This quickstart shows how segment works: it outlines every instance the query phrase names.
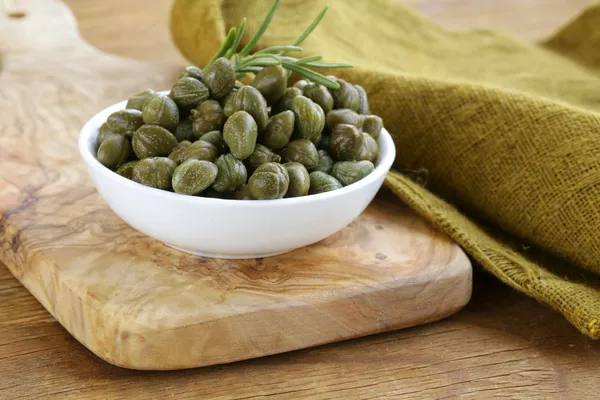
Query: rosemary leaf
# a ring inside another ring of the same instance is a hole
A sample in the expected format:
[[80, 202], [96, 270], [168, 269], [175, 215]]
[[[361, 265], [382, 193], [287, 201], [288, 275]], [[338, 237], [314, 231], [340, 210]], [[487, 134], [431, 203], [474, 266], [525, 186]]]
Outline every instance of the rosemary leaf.
[[320, 22], [325, 15], [328, 9], [328, 6], [325, 6], [322, 11], [321, 11], [317, 17], [294, 43], [293, 45], [296, 46], [300, 45], [312, 32], [315, 28]]
[[311, 56], [313, 57], [308, 57], [300, 59], [295, 64], [302, 65], [315, 61], [321, 60], [322, 58], [322, 56]]
[[350, 68], [354, 67], [350, 64], [342, 63], [334, 63], [318, 62], [314, 62], [310, 61], [312, 62], [306, 62], [302, 64], [304, 65], [319, 68]]
[[330, 79], [323, 75], [305, 67], [291, 63], [284, 62], [282, 64], [284, 68], [295, 72], [300, 75], [309, 80], [327, 87], [333, 89], [339, 89], [339, 83]]
[[259, 28], [243, 49], [239, 52], [240, 56], [246, 55], [253, 49], [267, 29], [278, 7], [280, 0], [275, 0], [265, 19]]
[[238, 47], [242, 37], [245, 32], [246, 26], [247, 21], [246, 18], [243, 18], [238, 29], [237, 30], [236, 36], [231, 47], [227, 52], [225, 56], [227, 58], [229, 58], [234, 54]]
[[254, 54], [269, 53], [290, 52], [296, 51], [300, 51], [304, 50], [300, 47], [296, 46], [274, 46], [272, 47], [266, 48], [258, 51]]
[[223, 43], [220, 48], [217, 52], [213, 57], [209, 63], [205, 66], [204, 71], [217, 59], [221, 57], [228, 52], [228, 51], [231, 46], [236, 35], [236, 30], [235, 28], [231, 28], [228, 33]]

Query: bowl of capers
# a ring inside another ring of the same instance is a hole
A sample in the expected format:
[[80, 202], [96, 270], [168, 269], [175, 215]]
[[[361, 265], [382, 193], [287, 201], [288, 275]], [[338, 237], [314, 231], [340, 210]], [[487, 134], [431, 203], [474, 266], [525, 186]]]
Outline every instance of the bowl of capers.
[[191, 66], [184, 69], [170, 90], [158, 91], [146, 89], [97, 113], [82, 128], [79, 139], [79, 151], [98, 192], [113, 211], [133, 228], [176, 249], [201, 256], [225, 258], [259, 258], [287, 252], [319, 241], [342, 229], [359, 216], [375, 196], [395, 158], [394, 144], [380, 117], [370, 113], [367, 94], [361, 86], [330, 76], [326, 79], [335, 83], [334, 89], [302, 79], [288, 85], [288, 71], [280, 65], [263, 67], [248, 84], [241, 83], [228, 59], [221, 57], [204, 70]]

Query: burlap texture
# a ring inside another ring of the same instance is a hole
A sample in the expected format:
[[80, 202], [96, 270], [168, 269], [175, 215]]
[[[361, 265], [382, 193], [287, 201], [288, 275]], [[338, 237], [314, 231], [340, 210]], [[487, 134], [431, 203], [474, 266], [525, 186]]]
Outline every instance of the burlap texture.
[[[326, 3], [331, 6], [325, 19], [304, 44], [303, 56], [323, 55], [327, 61], [351, 62], [355, 68], [331, 72], [364, 86], [369, 94], [372, 111], [382, 117], [397, 146], [397, 161], [385, 184], [402, 200], [437, 227], [451, 236], [477, 263], [509, 285], [555, 308], [583, 333], [594, 338], [600, 337], [600, 236], [600, 3], [590, 7], [549, 39], [537, 44], [524, 43], [495, 31], [449, 31], [392, 0], [284, 0], [258, 48], [293, 42]], [[247, 16], [250, 35], [262, 20], [272, 1], [175, 0], [171, 17], [171, 35], [182, 53], [197, 65], [205, 65], [223, 39], [226, 30]]]

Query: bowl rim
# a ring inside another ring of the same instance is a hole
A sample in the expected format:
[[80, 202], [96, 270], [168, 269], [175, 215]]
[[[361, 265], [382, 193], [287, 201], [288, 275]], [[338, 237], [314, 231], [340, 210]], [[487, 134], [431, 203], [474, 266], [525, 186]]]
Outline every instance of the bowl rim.
[[[99, 111], [84, 123], [80, 131], [78, 142], [78, 149], [83, 160], [94, 172], [102, 175], [114, 182], [115, 186], [125, 186], [147, 196], [161, 197], [167, 200], [183, 202], [200, 205], [220, 205], [230, 207], [262, 207], [267, 204], [272, 207], [279, 206], [289, 206], [320, 201], [337, 198], [341, 198], [350, 193], [358, 191], [383, 177], [388, 173], [394, 162], [396, 153], [395, 145], [389, 132], [383, 126], [378, 142], [384, 144], [385, 151], [372, 172], [360, 181], [333, 191], [298, 197], [267, 200], [248, 200], [224, 199], [185, 195], [149, 187], [133, 181], [118, 174], [101, 164], [97, 159], [90, 148], [91, 137], [106, 120], [111, 113], [126, 108], [127, 99], [113, 104]], [[158, 91], [159, 94], [167, 94], [169, 91]]]

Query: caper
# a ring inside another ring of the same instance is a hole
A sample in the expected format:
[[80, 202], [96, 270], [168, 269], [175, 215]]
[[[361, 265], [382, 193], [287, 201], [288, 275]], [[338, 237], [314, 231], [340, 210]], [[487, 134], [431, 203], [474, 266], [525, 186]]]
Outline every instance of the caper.
[[220, 154], [228, 153], [229, 149], [225, 141], [221, 132], [219, 131], [210, 131], [200, 136], [199, 140], [211, 143], [215, 146]]
[[260, 165], [251, 176], [248, 182], [250, 192], [255, 199], [264, 200], [278, 199], [283, 198], [287, 191], [289, 186], [289, 177], [286, 168], [278, 163], [272, 162]]
[[123, 164], [116, 170], [116, 173], [128, 179], [131, 179], [132, 174], [134, 166], [137, 164], [138, 160], [133, 160], [135, 161], [130, 161]]
[[362, 145], [362, 133], [354, 126], [347, 124], [337, 124], [334, 128], [331, 134], [331, 146], [332, 154], [336, 160], [343, 161], [353, 161], [357, 160], [357, 153], [359, 152]]
[[319, 159], [318, 152], [314, 144], [310, 141], [306, 139], [296, 139], [298, 140], [291, 141], [281, 154], [283, 162], [298, 162], [304, 165], [308, 169], [314, 168], [317, 164]]
[[197, 138], [208, 132], [221, 129], [226, 120], [221, 106], [216, 100], [207, 100], [202, 103], [191, 111], [192, 125], [193, 134]]
[[178, 165], [185, 161], [184, 154], [185, 156], [185, 151], [192, 143], [189, 141], [182, 141], [175, 147], [169, 155], [169, 159], [175, 161]]
[[277, 154], [273, 153], [270, 149], [261, 144], [256, 144], [254, 150], [250, 156], [245, 160], [247, 165], [248, 169], [252, 172], [257, 169], [261, 165], [270, 162], [281, 162], [281, 157]]
[[343, 187], [341, 183], [337, 179], [330, 175], [326, 173], [319, 171], [314, 171], [309, 174], [310, 178], [310, 185], [309, 194], [317, 194], [335, 190], [339, 189]]
[[294, 98], [302, 95], [302, 90], [296, 87], [289, 87], [285, 90], [283, 95], [275, 106], [273, 106], [273, 110], [275, 113], [279, 113], [283, 111], [292, 110], [292, 105]]
[[365, 115], [363, 121], [363, 127], [362, 125], [363, 132], [367, 133], [376, 139], [380, 136], [380, 133], [383, 127], [383, 122], [380, 116], [373, 115]]
[[333, 129], [336, 125], [341, 124], [347, 124], [355, 126], [360, 129], [363, 124], [363, 116], [349, 109], [336, 109], [331, 111], [327, 114], [326, 121], [327, 125], [329, 129]]
[[175, 162], [166, 157], [151, 157], [139, 161], [133, 168], [131, 178], [135, 182], [151, 187], [164, 190], [171, 190], [171, 179], [174, 171], [177, 166]]
[[133, 109], [137, 110], [142, 111], [144, 104], [148, 98], [157, 94], [151, 89], [147, 89], [134, 95], [129, 97], [126, 105], [126, 109]]
[[113, 132], [108, 126], [106, 122], [105, 122], [100, 126], [96, 139], [96, 144], [98, 148], [102, 143], [108, 136], [114, 135], [117, 134]]
[[215, 161], [218, 155], [218, 151], [216, 147], [211, 143], [200, 140], [192, 143], [184, 150], [181, 158], [181, 162], [190, 159], [195, 159], [208, 161], [213, 162]]
[[179, 111], [176, 103], [170, 97], [158, 94], [148, 99], [143, 107], [142, 114], [144, 124], [161, 126], [174, 133], [179, 123]]
[[261, 93], [255, 88], [251, 86], [245, 86], [237, 91], [234, 95], [232, 102], [231, 111], [235, 112], [240, 111], [244, 111], [250, 114], [256, 123], [259, 131], [264, 130], [269, 120], [267, 103]]
[[302, 79], [297, 81], [293, 84], [293, 87], [297, 88], [301, 90], [309, 83], [307, 80]]
[[257, 138], [257, 127], [256, 123], [250, 114], [245, 111], [237, 111], [228, 119], [224, 126], [223, 133], [224, 139], [233, 155], [240, 160], [243, 160], [250, 156], [254, 150]]
[[334, 162], [331, 156], [324, 150], [318, 150], [318, 154], [319, 158], [317, 164], [311, 171], [319, 171], [331, 174], [332, 169], [334, 164]]
[[143, 125], [142, 112], [134, 109], [127, 109], [114, 112], [108, 116], [106, 123], [108, 128], [113, 132], [131, 137], [138, 128]]
[[294, 127], [295, 116], [293, 112], [288, 110], [274, 115], [270, 118], [265, 131], [262, 137], [262, 142], [271, 149], [277, 151], [283, 149], [288, 143], [293, 133]]
[[250, 191], [250, 189], [249, 185], [245, 184], [244, 184], [234, 193], [233, 198], [237, 200], [254, 200], [254, 199]]
[[311, 100], [303, 96], [297, 96], [292, 103], [292, 110], [295, 115], [295, 133], [298, 138], [311, 139], [316, 139], [323, 130], [325, 123], [325, 116], [321, 107]]
[[236, 190], [246, 183], [247, 179], [247, 171], [242, 161], [239, 160], [231, 154], [222, 154], [216, 161], [216, 165], [218, 168], [218, 173], [212, 187], [218, 192], [231, 192]]
[[204, 160], [188, 159], [176, 168], [172, 176], [172, 185], [173, 189], [176, 193], [180, 193], [188, 195], [196, 195], [203, 191], [212, 185], [216, 178], [218, 171], [217, 166], [211, 162]]
[[310, 187], [310, 179], [309, 174], [305, 166], [297, 162], [291, 162], [283, 164], [289, 175], [289, 186], [287, 191], [285, 197], [298, 197], [307, 195]]
[[357, 110], [356, 110], [359, 114], [366, 115], [370, 113], [367, 93], [363, 87], [359, 85], [354, 85], [358, 93], [359, 99], [359, 104]]
[[309, 83], [303, 87], [303, 95], [318, 104], [323, 110], [325, 114], [329, 113], [332, 110], [334, 101], [332, 95], [325, 86], [313, 83]]
[[206, 70], [204, 74], [203, 81], [210, 91], [212, 98], [219, 99], [229, 94], [234, 87], [235, 86], [236, 78], [235, 72], [233, 67], [228, 59], [224, 57], [220, 57], [215, 60]]
[[260, 70], [253, 80], [250, 85], [256, 88], [262, 95], [268, 104], [271, 105], [275, 104], [283, 95], [287, 86], [288, 75], [286, 70], [281, 65], [276, 66], [266, 67]]
[[365, 160], [361, 161], [341, 161], [334, 164], [331, 175], [337, 179], [342, 185], [347, 186], [360, 180], [367, 176], [374, 170], [374, 164], [370, 161]]
[[196, 139], [193, 134], [192, 122], [190, 118], [186, 118], [181, 120], [174, 134], [178, 142], [187, 141], [193, 141]]
[[195, 66], [189, 66], [184, 69], [184, 70], [179, 77], [179, 79], [188, 77], [198, 79], [196, 80], [202, 81], [203, 79], [203, 74], [201, 69]]
[[209, 95], [209, 90], [202, 82], [194, 78], [188, 77], [184, 77], [179, 79], [171, 89], [171, 96], [177, 105], [182, 108], [193, 107], [208, 99]]
[[105, 139], [98, 149], [97, 156], [98, 161], [108, 168], [114, 170], [126, 162], [131, 153], [131, 144], [126, 136], [118, 135], [111, 135]]
[[148, 157], [157, 157], [168, 156], [177, 145], [178, 143], [174, 135], [163, 127], [155, 125], [143, 125], [134, 132], [132, 143], [134, 153], [140, 160]]
[[337, 109], [340, 108], [345, 108], [350, 109], [353, 111], [357, 111], [360, 103], [359, 94], [357, 89], [351, 84], [342, 79], [335, 79], [339, 85], [339, 89], [332, 89], [331, 92], [334, 100], [334, 104], [333, 108]]

